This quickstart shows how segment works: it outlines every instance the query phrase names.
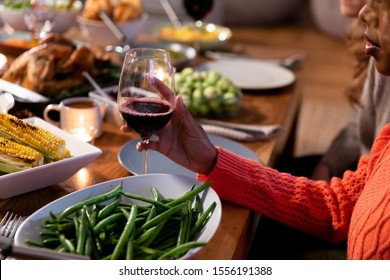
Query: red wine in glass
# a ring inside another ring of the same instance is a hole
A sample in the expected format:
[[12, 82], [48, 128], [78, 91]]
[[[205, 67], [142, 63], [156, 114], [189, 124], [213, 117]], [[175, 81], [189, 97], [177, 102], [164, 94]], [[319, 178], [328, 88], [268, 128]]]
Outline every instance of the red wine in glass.
[[121, 114], [123, 119], [127, 124], [130, 127], [142, 137], [140, 138], [149, 138], [157, 131], [166, 125], [169, 121], [173, 113], [173, 109], [172, 104], [164, 100], [160, 100], [152, 98], [138, 99], [130, 97], [125, 97], [120, 101], [119, 106], [119, 110]]
[[188, 14], [189, 15], [196, 21], [200, 21], [212, 10], [213, 4], [213, 0], [183, 0], [185, 9]]
[[169, 122], [174, 110], [175, 90], [174, 73], [174, 69], [170, 61], [170, 56], [169, 52], [163, 49], [149, 48], [132, 48], [126, 52], [119, 81], [117, 100], [118, 108], [123, 119], [129, 127], [141, 137], [141, 144], [144, 149], [144, 166], [145, 174], [148, 174], [148, 149], [150, 138], [153, 134], [162, 128]]

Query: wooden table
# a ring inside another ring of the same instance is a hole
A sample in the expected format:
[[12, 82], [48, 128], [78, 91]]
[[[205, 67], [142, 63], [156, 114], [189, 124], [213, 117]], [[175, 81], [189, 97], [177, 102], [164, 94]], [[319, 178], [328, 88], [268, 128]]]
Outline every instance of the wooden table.
[[[105, 122], [104, 127], [104, 133], [100, 138], [95, 140], [95, 145], [103, 150], [103, 154], [66, 181], [59, 184], [4, 200], [0, 200], [0, 215], [2, 216], [8, 211], [17, 213], [26, 216], [48, 203], [64, 195], [103, 181], [129, 176], [128, 172], [118, 162], [118, 152], [123, 145], [136, 136], [131, 134], [123, 134], [118, 128]], [[267, 165], [272, 166], [277, 158], [286, 149], [286, 143], [290, 143], [289, 137], [293, 136], [295, 121], [300, 102], [300, 88], [299, 71], [296, 71], [297, 79], [294, 84], [285, 88], [269, 91], [257, 91], [249, 92], [245, 91], [241, 109], [238, 116], [229, 121], [251, 124], [279, 124], [283, 125], [285, 133], [279, 138], [266, 141], [261, 141], [250, 143], [243, 143], [257, 154], [260, 161]], [[254, 213], [247, 209], [227, 202], [223, 202], [222, 221], [215, 235], [210, 242], [200, 253], [195, 256], [196, 259], [245, 259], [250, 244], [254, 226]], [[252, 55], [264, 56], [264, 48], [249, 44], [240, 44]], [[273, 56], [285, 57], [289, 50], [269, 48]]]

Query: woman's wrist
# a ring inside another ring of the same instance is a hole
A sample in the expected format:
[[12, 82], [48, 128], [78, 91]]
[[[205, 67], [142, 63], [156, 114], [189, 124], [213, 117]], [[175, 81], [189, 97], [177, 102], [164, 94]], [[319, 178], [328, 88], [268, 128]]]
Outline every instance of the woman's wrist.
[[203, 164], [205, 165], [199, 169], [198, 173], [208, 176], [213, 170], [217, 162], [218, 156], [218, 152], [217, 148], [214, 147], [210, 153], [208, 153], [208, 156], [206, 161], [204, 161], [208, 163], [207, 164]]

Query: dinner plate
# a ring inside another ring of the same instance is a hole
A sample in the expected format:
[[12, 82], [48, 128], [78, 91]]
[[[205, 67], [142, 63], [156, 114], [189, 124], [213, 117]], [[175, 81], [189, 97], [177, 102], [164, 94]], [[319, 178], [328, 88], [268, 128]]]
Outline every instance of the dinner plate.
[[71, 157], [54, 162], [35, 167], [25, 170], [7, 174], [0, 175], [0, 199], [4, 199], [59, 183], [67, 179], [102, 153], [102, 150], [92, 145], [81, 141], [62, 130], [37, 117], [25, 119], [25, 120], [31, 123], [49, 131], [63, 138], [66, 142], [66, 146], [70, 151]]
[[292, 71], [272, 63], [253, 60], [245, 59], [233, 59], [231, 60], [218, 60], [205, 63], [199, 66], [196, 70], [204, 70], [208, 71], [213, 70], [217, 71], [229, 79], [237, 86], [244, 89], [262, 90], [280, 88], [292, 84], [295, 80], [295, 75]]
[[[155, 173], [163, 173], [183, 175], [192, 177], [196, 177], [196, 174], [188, 169], [177, 164], [161, 153], [149, 149], [148, 154], [148, 171], [150, 174]], [[119, 152], [118, 157], [120, 164], [129, 172], [135, 175], [144, 174], [144, 153], [136, 151], [136, 144], [141, 140], [138, 138], [130, 141], [123, 146]], [[215, 146], [219, 146], [244, 157], [259, 162], [257, 155], [251, 150], [239, 143], [223, 137], [213, 135], [209, 135], [209, 138]]]
[[[203, 183], [191, 177], [186, 176], [167, 174], [148, 174], [150, 175], [131, 176], [112, 180], [97, 184], [69, 194], [48, 204], [31, 215], [25, 220], [19, 228], [15, 236], [15, 244], [22, 246], [26, 246], [24, 241], [28, 240], [41, 241], [39, 234], [42, 224], [42, 220], [50, 218], [50, 212], [57, 215], [68, 207], [80, 201], [105, 193], [122, 184], [123, 191], [150, 198], [152, 198], [151, 188], [155, 187], [164, 198], [177, 198], [191, 190], [192, 186], [198, 186]], [[221, 202], [218, 196], [211, 187], [199, 194], [205, 211], [211, 204], [215, 202], [216, 206], [203, 230], [195, 237], [195, 241], [204, 242], [208, 242], [215, 233], [220, 223], [222, 214], [222, 209]], [[181, 259], [188, 259], [203, 248], [199, 247], [190, 251]], [[132, 199], [122, 197], [122, 202], [130, 202]], [[134, 202], [140, 204], [139, 200]]]

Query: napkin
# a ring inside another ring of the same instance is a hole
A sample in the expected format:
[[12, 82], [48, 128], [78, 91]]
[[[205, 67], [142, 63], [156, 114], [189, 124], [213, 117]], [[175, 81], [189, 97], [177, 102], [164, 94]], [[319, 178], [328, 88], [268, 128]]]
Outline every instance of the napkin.
[[220, 121], [203, 119], [200, 119], [199, 122], [203, 128], [207, 133], [225, 137], [238, 141], [247, 142], [253, 142], [262, 140], [266, 140], [280, 136], [283, 132], [282, 126], [278, 125], [255, 125], [239, 124]]

